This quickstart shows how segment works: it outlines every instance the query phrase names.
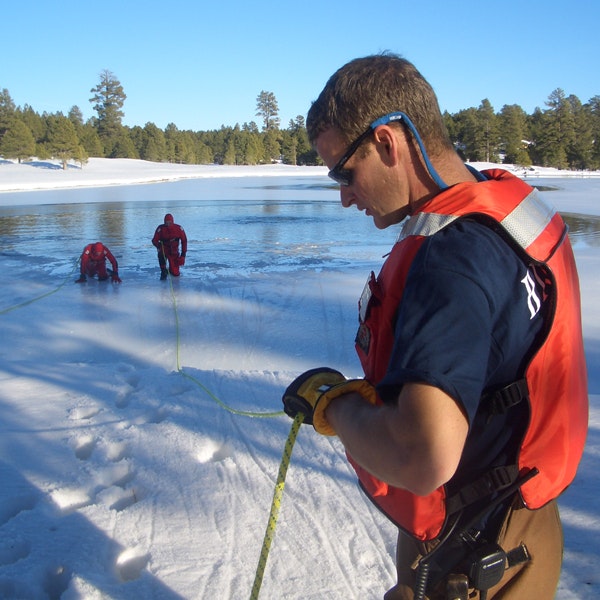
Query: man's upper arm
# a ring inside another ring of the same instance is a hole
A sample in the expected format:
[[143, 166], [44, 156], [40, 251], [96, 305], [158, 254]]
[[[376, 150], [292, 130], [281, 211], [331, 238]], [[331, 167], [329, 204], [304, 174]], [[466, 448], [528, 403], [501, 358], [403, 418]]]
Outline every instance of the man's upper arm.
[[422, 477], [423, 492], [428, 493], [446, 483], [455, 473], [461, 458], [469, 429], [468, 421], [460, 405], [450, 396], [440, 389], [430, 385], [421, 383], [406, 383], [400, 392], [394, 414], [394, 423], [390, 423], [390, 427], [406, 440], [407, 434], [411, 442], [412, 463], [415, 469], [414, 477]]

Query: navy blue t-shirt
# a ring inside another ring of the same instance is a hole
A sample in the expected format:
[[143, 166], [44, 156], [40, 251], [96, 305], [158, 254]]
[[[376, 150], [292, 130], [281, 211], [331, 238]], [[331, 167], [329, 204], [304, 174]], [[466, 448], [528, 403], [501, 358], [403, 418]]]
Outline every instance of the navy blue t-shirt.
[[468, 418], [469, 433], [461, 462], [453, 483], [458, 486], [479, 476], [491, 467], [513, 461], [528, 420], [528, 407], [525, 402], [490, 420], [488, 412], [479, 409], [483, 390], [505, 386], [523, 376], [525, 367], [543, 327], [542, 290], [527, 262], [504, 238], [487, 225], [471, 219], [460, 219], [424, 241], [411, 266], [397, 315], [394, 347], [386, 375], [378, 387], [384, 401], [394, 403], [403, 384], [409, 382], [424, 382], [439, 388], [457, 401]]

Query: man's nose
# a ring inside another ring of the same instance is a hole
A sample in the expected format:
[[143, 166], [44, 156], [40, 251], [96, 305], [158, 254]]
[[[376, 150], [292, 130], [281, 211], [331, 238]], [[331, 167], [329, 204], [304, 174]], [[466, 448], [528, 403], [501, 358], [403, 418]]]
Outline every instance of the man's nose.
[[350, 189], [350, 186], [340, 186], [340, 197], [341, 203], [344, 208], [348, 208], [352, 205], [352, 201], [353, 195]]

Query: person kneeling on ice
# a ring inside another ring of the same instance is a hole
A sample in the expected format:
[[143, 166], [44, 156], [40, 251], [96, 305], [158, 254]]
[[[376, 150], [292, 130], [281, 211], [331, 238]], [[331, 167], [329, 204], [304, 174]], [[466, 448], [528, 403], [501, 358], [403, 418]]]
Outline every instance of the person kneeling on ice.
[[[118, 263], [111, 251], [102, 242], [97, 242], [86, 245], [80, 257], [80, 277], [75, 283], [81, 283], [86, 282], [86, 276], [94, 277], [96, 274], [99, 281], [107, 280], [110, 275], [114, 283], [122, 283], [118, 273]], [[110, 261], [112, 267], [112, 271], [106, 267], [106, 258]]]
[[[185, 232], [181, 226], [174, 223], [173, 215], [169, 213], [164, 216], [164, 224], [159, 225], [156, 230], [152, 239], [152, 244], [158, 249], [158, 260], [161, 271], [161, 280], [166, 279], [168, 273], [176, 277], [180, 275], [179, 267], [185, 265], [185, 260], [187, 249], [187, 238]], [[181, 254], [179, 251], [179, 245], [181, 241]], [[168, 262], [168, 271], [167, 268], [167, 260]]]

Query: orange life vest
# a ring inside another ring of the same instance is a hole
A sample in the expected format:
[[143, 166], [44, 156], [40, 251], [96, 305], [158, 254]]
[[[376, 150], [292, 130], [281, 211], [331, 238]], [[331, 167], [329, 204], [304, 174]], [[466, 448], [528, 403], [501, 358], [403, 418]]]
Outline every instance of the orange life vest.
[[[587, 431], [588, 415], [587, 378], [581, 328], [579, 284], [573, 254], [562, 217], [541, 201], [535, 189], [503, 170], [496, 169], [483, 172], [490, 180], [476, 183], [461, 183], [439, 194], [408, 220], [377, 278], [372, 273], [368, 286], [368, 313], [363, 296], [360, 303], [361, 323], [357, 337], [357, 350], [367, 380], [376, 385], [385, 375], [394, 342], [394, 321], [411, 263], [424, 240], [458, 218], [477, 215], [491, 218], [501, 226], [515, 243], [546, 276], [545, 286], [551, 305], [547, 335], [529, 363], [524, 374], [529, 392], [530, 422], [520, 446], [518, 468], [521, 474], [537, 467], [539, 473], [519, 488], [525, 507], [536, 510], [558, 496], [573, 481], [583, 450]], [[362, 468], [348, 455], [367, 494], [392, 521], [419, 540], [433, 540], [440, 534], [449, 515], [446, 485], [423, 498], [382, 482]]]

